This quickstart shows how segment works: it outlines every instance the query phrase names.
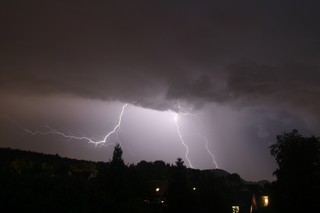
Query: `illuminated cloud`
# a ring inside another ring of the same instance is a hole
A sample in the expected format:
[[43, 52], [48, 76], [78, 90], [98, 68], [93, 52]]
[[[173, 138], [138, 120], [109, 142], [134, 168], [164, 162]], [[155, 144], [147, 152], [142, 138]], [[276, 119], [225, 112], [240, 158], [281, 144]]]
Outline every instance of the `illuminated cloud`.
[[[298, 3], [289, 2], [292, 8], [287, 8], [285, 3], [276, 2], [274, 8], [271, 2], [229, 1], [222, 3], [207, 1], [200, 2], [190, 1], [182, 3], [180, 1], [152, 3], [145, 1], [138, 2], [126, 1], [121, 3], [93, 1], [88, 4], [83, 1], [58, 3], [45, 3], [41, 1], [15, 2], [2, 3], [1, 12], [4, 16], [0, 23], [2, 27], [1, 42], [1, 91], [28, 94], [69, 94], [92, 99], [117, 100], [160, 110], [173, 109], [177, 100], [184, 100], [197, 108], [208, 102], [232, 104], [235, 99], [243, 104], [286, 103], [293, 105], [301, 105], [308, 110], [313, 107], [313, 101], [319, 97], [320, 89], [317, 83], [320, 77], [316, 56], [318, 52], [313, 41], [319, 34], [319, 30], [311, 24], [316, 23], [317, 11], [313, 5], [306, 1], [304, 10]], [[288, 25], [288, 21], [296, 21], [295, 9], [303, 16], [295, 26]], [[279, 19], [285, 13], [285, 18]]]

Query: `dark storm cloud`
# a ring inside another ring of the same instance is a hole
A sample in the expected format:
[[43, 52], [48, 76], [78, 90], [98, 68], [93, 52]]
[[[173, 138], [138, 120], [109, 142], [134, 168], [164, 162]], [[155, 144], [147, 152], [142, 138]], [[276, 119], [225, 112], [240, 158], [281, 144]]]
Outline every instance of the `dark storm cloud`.
[[217, 102], [227, 104], [237, 104], [242, 106], [254, 104], [276, 104], [287, 107], [295, 107], [317, 113], [320, 99], [319, 52], [320, 52], [319, 5], [318, 1], [239, 1], [231, 0], [222, 2], [214, 1], [65, 1], [51, 3], [40, 1], [2, 1], [0, 8], [1, 16], [0, 23], [2, 31], [1, 36], [0, 64], [1, 74], [0, 82], [2, 92], [29, 94], [71, 94], [91, 99], [118, 100], [160, 110], [173, 109], [178, 99], [198, 107], [208, 102]]
[[247, 63], [240, 63], [229, 66], [228, 71], [229, 75], [228, 82], [228, 90], [231, 99], [235, 100], [239, 99], [250, 104], [272, 104], [299, 109], [307, 110], [315, 113], [320, 113], [319, 105], [320, 107], [320, 86], [319, 88], [320, 71], [319, 67], [310, 65], [293, 63], [275, 67], [245, 62]]

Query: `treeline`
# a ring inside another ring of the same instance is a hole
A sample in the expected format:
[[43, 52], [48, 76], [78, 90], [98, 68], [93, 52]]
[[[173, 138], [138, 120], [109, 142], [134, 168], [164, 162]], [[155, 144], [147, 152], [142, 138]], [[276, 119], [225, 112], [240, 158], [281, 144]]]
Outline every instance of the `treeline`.
[[277, 181], [273, 183], [273, 195], [275, 208], [279, 210], [279, 212], [291, 212], [295, 213], [306, 212], [319, 212], [320, 188], [320, 138], [315, 136], [306, 137], [301, 135], [297, 130], [293, 130], [290, 132], [286, 132], [277, 136], [277, 142], [270, 146], [270, 153], [275, 159], [278, 165], [278, 169], [273, 173], [277, 177]]
[[[4, 148], [0, 149], [0, 178], [1, 184], [0, 197], [2, 210], [7, 209], [13, 212], [131, 212], [232, 212], [231, 206], [233, 201], [233, 195], [235, 191], [248, 189], [248, 187], [237, 174], [229, 174], [222, 170], [211, 170], [203, 171], [186, 168], [183, 162], [179, 157], [174, 165], [159, 161], [150, 162], [142, 161], [135, 165], [125, 165], [122, 159], [122, 151], [120, 146], [116, 145], [111, 162], [94, 162], [62, 158], [57, 155], [51, 155], [8, 149]], [[261, 186], [256, 186], [256, 191], [263, 190]]]
[[320, 184], [320, 138], [315, 136], [304, 137], [295, 130], [277, 136], [277, 141], [270, 148], [271, 155], [275, 157], [278, 167], [274, 174], [278, 179], [274, 182], [263, 186], [255, 184], [249, 184], [242, 180], [240, 176], [216, 169], [203, 171], [187, 168], [180, 157], [173, 165], [160, 161], [148, 162], [142, 161], [137, 164], [125, 165], [122, 158], [122, 148], [117, 144], [114, 149], [112, 160], [108, 162], [94, 162], [62, 158], [57, 155], [51, 155], [15, 150], [4, 148], [0, 149], [0, 212], [43, 212], [192, 212], [217, 212], [232, 213], [259, 212], [318, 212], [318, 207]]

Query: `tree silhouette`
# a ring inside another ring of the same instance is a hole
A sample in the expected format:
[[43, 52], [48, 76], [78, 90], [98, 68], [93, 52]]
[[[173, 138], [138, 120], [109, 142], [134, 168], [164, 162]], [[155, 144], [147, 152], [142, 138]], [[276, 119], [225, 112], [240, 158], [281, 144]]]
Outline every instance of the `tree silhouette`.
[[181, 168], [186, 168], [184, 164], [184, 161], [179, 157], [178, 159], [177, 157], [176, 163], [175, 161], [176, 167]]
[[172, 167], [172, 171], [170, 184], [168, 196], [168, 202], [171, 208], [172, 208], [172, 212], [188, 212], [188, 210], [192, 210], [190, 208], [191, 200], [190, 202], [191, 197], [192, 187], [190, 183], [189, 184], [188, 172], [183, 160], [181, 158], [177, 158], [176, 162], [174, 167]]
[[120, 144], [116, 144], [114, 148], [112, 160], [110, 163], [110, 166], [113, 168], [123, 168], [125, 165], [123, 160], [122, 157], [123, 152], [121, 148]]
[[304, 137], [296, 130], [277, 136], [277, 142], [269, 147], [271, 155], [275, 158], [279, 168], [273, 173], [277, 176], [276, 189], [276, 195], [278, 207], [285, 212], [308, 212], [315, 211], [316, 207], [316, 204], [320, 198], [319, 194], [320, 186], [320, 145], [319, 138], [313, 136], [309, 137]]

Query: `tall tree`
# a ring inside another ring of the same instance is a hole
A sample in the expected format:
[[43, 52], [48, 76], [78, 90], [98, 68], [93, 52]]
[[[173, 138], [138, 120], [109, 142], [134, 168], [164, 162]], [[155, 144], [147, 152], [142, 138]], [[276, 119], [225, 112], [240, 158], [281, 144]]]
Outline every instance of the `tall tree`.
[[123, 160], [122, 157], [123, 152], [121, 147], [120, 144], [116, 144], [114, 148], [112, 160], [110, 163], [111, 167], [114, 168], [123, 168], [125, 165]]
[[172, 167], [172, 171], [169, 190], [168, 197], [168, 203], [173, 213], [174, 212], [187, 212], [192, 211], [190, 212], [194, 211], [190, 209], [190, 205], [192, 204], [191, 200], [192, 186], [189, 180], [188, 171], [185, 165], [184, 166], [184, 162], [181, 158], [177, 158], [176, 162], [174, 167]]
[[271, 155], [275, 158], [279, 168], [273, 173], [277, 176], [276, 187], [276, 194], [278, 206], [282, 211], [289, 212], [308, 212], [315, 211], [317, 207], [316, 205], [320, 198], [319, 194], [320, 188], [320, 143], [319, 138], [313, 136], [309, 137], [304, 137], [296, 130], [291, 131], [291, 132], [278, 135], [276, 143], [270, 146]]
[[187, 167], [184, 165], [184, 161], [179, 157], [179, 159], [178, 157], [175, 163], [177, 168], [181, 168], [184, 169]]

